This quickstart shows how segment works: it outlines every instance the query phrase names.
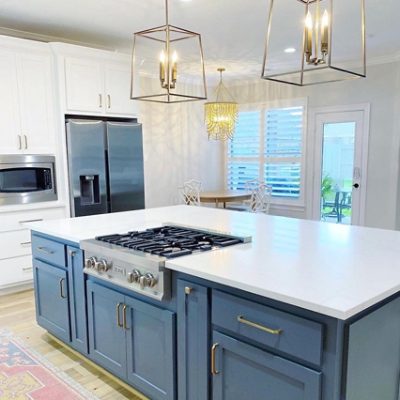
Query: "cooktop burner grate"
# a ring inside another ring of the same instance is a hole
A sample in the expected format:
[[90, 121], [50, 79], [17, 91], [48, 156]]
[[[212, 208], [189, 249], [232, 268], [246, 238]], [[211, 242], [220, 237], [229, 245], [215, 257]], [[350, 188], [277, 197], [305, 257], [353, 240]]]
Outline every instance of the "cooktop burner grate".
[[143, 231], [132, 231], [125, 234], [114, 234], [96, 237], [96, 240], [138, 251], [144, 252], [169, 258], [173, 258], [200, 252], [208, 251], [233, 245], [243, 243], [243, 239], [220, 234], [210, 233], [192, 229], [173, 226], [164, 226], [162, 227], [154, 228]]

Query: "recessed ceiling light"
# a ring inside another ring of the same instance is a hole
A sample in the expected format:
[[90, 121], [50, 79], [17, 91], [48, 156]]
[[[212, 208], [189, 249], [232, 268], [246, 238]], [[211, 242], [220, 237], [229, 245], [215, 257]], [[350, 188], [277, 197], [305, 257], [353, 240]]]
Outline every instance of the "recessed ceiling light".
[[292, 47], [288, 47], [290, 48], [286, 48], [284, 51], [285, 53], [289, 53], [290, 54], [296, 52], [296, 49]]

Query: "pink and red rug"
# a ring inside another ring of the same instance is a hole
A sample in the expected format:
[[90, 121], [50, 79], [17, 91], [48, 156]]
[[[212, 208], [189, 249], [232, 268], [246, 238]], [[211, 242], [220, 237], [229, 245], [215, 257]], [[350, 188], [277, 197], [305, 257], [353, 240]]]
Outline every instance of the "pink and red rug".
[[51, 364], [42, 356], [28, 349], [21, 340], [8, 331], [0, 330], [0, 400], [85, 400], [90, 399], [94, 400], [98, 398], [90, 393], [62, 371], [58, 369]]

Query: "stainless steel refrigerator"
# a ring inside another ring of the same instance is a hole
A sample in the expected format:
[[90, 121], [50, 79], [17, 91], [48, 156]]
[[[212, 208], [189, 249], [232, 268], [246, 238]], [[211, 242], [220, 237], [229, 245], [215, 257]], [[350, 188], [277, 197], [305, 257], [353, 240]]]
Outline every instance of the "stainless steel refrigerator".
[[66, 123], [71, 215], [74, 217], [140, 209], [145, 208], [142, 132], [141, 124], [130, 122], [116, 122], [99, 120], [69, 119]]

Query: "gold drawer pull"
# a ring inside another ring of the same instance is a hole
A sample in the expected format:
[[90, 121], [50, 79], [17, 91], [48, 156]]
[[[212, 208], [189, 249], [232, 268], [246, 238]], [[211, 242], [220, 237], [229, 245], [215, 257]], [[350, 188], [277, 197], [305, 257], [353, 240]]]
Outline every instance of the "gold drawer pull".
[[64, 293], [64, 289], [63, 282], [66, 280], [63, 278], [62, 277], [59, 281], [60, 292], [60, 296], [62, 299], [66, 299], [67, 297]]
[[216, 375], [219, 374], [219, 371], [217, 371], [216, 366], [216, 350], [219, 345], [219, 343], [214, 343], [211, 348], [211, 373], [212, 375]]
[[42, 247], [41, 246], [37, 247], [37, 250], [46, 254], [50, 254], [48, 255], [54, 254], [54, 251], [50, 250], [49, 251], [46, 247]]
[[128, 305], [124, 304], [123, 309], [123, 327], [125, 330], [129, 330], [129, 328], [127, 326], [127, 316], [126, 314], [127, 306]]
[[122, 328], [123, 326], [120, 319], [120, 309], [121, 303], [118, 303], [116, 307], [117, 324], [118, 327]]
[[256, 323], [248, 320], [243, 317], [241, 315], [237, 317], [237, 321], [246, 325], [250, 326], [268, 333], [274, 335], [279, 335], [284, 332], [283, 331], [282, 329], [272, 329]]

